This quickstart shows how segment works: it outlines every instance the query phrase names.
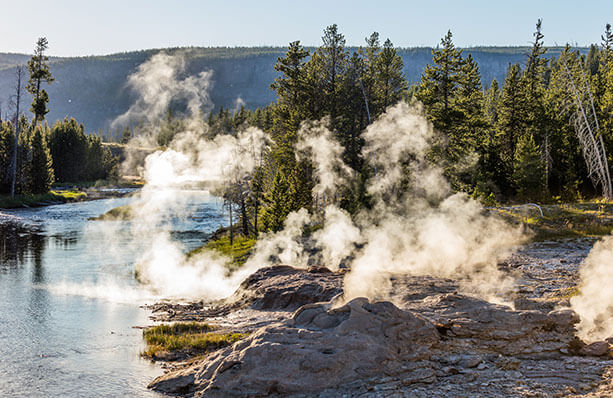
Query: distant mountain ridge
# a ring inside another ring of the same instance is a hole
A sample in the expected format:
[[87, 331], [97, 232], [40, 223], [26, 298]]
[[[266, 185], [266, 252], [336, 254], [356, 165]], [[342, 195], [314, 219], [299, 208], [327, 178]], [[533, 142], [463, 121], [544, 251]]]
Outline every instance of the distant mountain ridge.
[[[67, 116], [73, 117], [85, 125], [86, 131], [106, 131], [113, 120], [127, 110], [136, 97], [125, 86], [128, 77], [141, 64], [160, 51], [171, 53], [181, 52], [185, 55], [188, 74], [196, 74], [203, 70], [214, 70], [213, 85], [210, 95], [215, 107], [233, 108], [239, 96], [248, 108], [253, 109], [269, 104], [277, 99], [269, 87], [277, 76], [274, 66], [278, 57], [285, 55], [286, 47], [218, 47], [210, 48], [190, 47], [185, 48], [153, 49], [99, 56], [73, 57], [50, 57], [50, 70], [56, 81], [45, 87], [50, 97], [48, 121], [52, 123]], [[529, 47], [472, 47], [464, 49], [463, 55], [471, 53], [479, 65], [484, 86], [488, 86], [494, 77], [502, 84], [508, 64], [518, 63], [525, 64]], [[27, 63], [31, 55], [22, 54], [0, 53], [0, 111], [3, 117], [7, 114], [9, 96], [13, 95], [15, 83], [15, 66]], [[424, 67], [432, 61], [431, 48], [403, 48], [397, 49], [404, 62], [404, 72], [409, 82], [418, 82]], [[563, 47], [548, 48], [547, 56], [558, 55]], [[22, 104], [22, 109], [28, 109], [32, 98], [27, 95]], [[581, 53], [587, 53], [588, 48], [580, 48]], [[348, 48], [351, 52], [357, 48]], [[309, 48], [311, 53], [315, 48]]]

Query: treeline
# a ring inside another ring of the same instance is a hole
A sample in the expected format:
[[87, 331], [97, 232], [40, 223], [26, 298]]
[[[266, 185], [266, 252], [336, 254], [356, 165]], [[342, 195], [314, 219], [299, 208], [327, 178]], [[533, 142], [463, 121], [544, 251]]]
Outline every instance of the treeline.
[[[453, 187], [487, 203], [533, 200], [544, 202], [558, 200], [570, 201], [600, 195], [602, 189], [589, 167], [586, 152], [591, 151], [578, 138], [578, 125], [570, 123], [577, 118], [578, 104], [572, 101], [579, 96], [582, 104], [593, 104], [593, 112], [600, 122], [599, 129], [592, 125], [595, 141], [602, 140], [610, 164], [613, 151], [613, 37], [610, 25], [606, 26], [601, 45], [593, 45], [585, 56], [567, 46], [555, 57], [546, 58], [540, 19], [525, 63], [509, 65], [504, 82], [493, 81], [484, 89], [477, 61], [454, 46], [451, 31], [443, 37], [439, 46], [432, 51], [432, 61], [423, 71], [420, 83], [410, 86], [402, 72], [402, 59], [389, 39], [382, 43], [377, 32], [366, 39], [366, 45], [351, 53], [346, 49], [344, 38], [335, 24], [325, 29], [322, 46], [311, 53], [298, 42], [291, 43], [285, 56], [279, 58], [275, 68], [281, 74], [271, 86], [278, 96], [277, 102], [254, 111], [242, 109], [232, 112], [224, 108], [209, 116], [208, 125], [214, 134], [232, 134], [246, 125], [257, 126], [269, 134], [272, 144], [260, 167], [248, 182], [242, 182], [240, 187], [228, 190], [226, 198], [241, 216], [241, 228], [246, 231], [278, 230], [289, 212], [303, 208], [312, 209], [316, 199], [313, 194], [313, 168], [309, 162], [295, 160], [297, 132], [304, 121], [324, 119], [344, 149], [343, 159], [355, 172], [355, 178], [340, 192], [335, 193], [334, 200], [352, 213], [370, 205], [364, 182], [374, 176], [362, 156], [363, 130], [390, 106], [402, 100], [422, 103], [428, 118], [443, 137], [443, 142], [431, 150], [430, 159], [443, 167]], [[576, 84], [574, 92], [569, 82]]]
[[37, 40], [34, 54], [27, 64], [29, 76], [25, 89], [32, 95], [33, 99], [30, 110], [35, 115], [31, 122], [20, 112], [21, 100], [23, 96], [22, 86], [23, 66], [17, 66], [15, 94], [11, 98], [15, 107], [15, 115], [12, 121], [0, 121], [0, 194], [40, 194], [48, 192], [53, 183], [92, 181], [116, 177], [118, 164], [118, 159], [112, 155], [108, 148], [103, 147], [100, 137], [96, 135], [85, 135], [83, 125], [78, 124], [74, 119], [57, 121], [51, 129], [45, 120], [45, 116], [49, 111], [47, 107], [49, 97], [42, 84], [52, 84], [54, 79], [49, 70], [48, 58], [44, 53], [48, 46], [47, 39], [43, 37]]
[[[19, 134], [16, 152], [16, 163], [14, 194], [38, 194], [48, 192], [53, 183], [78, 182], [111, 179], [117, 176], [118, 161], [102, 143], [98, 135], [84, 133], [83, 125], [79, 125], [74, 119], [59, 121], [51, 128], [45, 123], [29, 122], [23, 115], [19, 120]], [[16, 126], [9, 121], [0, 122], [0, 170], [6, 171], [0, 176], [0, 194], [10, 194], [12, 178], [11, 173], [16, 131]]]

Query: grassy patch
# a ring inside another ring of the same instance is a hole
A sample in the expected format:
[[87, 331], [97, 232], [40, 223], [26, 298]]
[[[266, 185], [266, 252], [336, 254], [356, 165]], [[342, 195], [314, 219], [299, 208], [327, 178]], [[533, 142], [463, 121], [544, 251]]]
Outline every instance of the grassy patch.
[[176, 323], [169, 325], [161, 325], [150, 328], [143, 332], [143, 337], [147, 344], [147, 348], [141, 355], [152, 358], [159, 358], [163, 357], [170, 352], [178, 352], [192, 355], [205, 353], [214, 350], [230, 345], [246, 336], [246, 334], [238, 333], [222, 333], [213, 331], [215, 328], [205, 323], [191, 322], [187, 323]]
[[133, 215], [133, 211], [130, 205], [123, 205], [125, 206], [120, 206], [112, 209], [96, 217], [89, 218], [92, 220], [99, 221], [120, 220], [127, 220], [131, 219]]
[[230, 244], [230, 238], [227, 234], [219, 237], [214, 238], [199, 248], [193, 250], [186, 255], [189, 257], [202, 252], [202, 251], [209, 250], [216, 252], [232, 259], [232, 268], [239, 268], [244, 264], [250, 255], [256, 243], [255, 239], [250, 237], [246, 237], [242, 235], [236, 235], [233, 240], [233, 245]]
[[569, 204], [553, 205], [542, 205], [543, 217], [540, 217], [537, 210], [533, 208], [517, 209], [497, 209], [502, 216], [515, 223], [521, 223], [534, 233], [533, 240], [538, 241], [562, 239], [566, 238], [597, 237], [610, 234], [613, 229], [613, 203], [594, 201]]
[[27, 195], [17, 195], [12, 198], [7, 195], [0, 196], [0, 208], [12, 208], [42, 206], [55, 203], [63, 203], [83, 200], [87, 198], [87, 193], [77, 190], [53, 190], [45, 194]]

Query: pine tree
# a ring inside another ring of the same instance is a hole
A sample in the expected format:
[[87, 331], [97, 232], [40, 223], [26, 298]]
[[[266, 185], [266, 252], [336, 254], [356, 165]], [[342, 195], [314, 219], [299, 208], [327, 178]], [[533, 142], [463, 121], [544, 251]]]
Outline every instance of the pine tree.
[[497, 139], [497, 135], [498, 113], [501, 95], [498, 81], [494, 78], [484, 96], [483, 116], [485, 121], [484, 131], [478, 140], [482, 153], [476, 190], [473, 194], [476, 196], [484, 196], [489, 198], [490, 193], [500, 194], [500, 182], [504, 180], [502, 166]]
[[498, 119], [496, 128], [497, 132], [496, 141], [496, 148], [502, 162], [500, 173], [496, 179], [497, 183], [502, 190], [507, 195], [511, 193], [511, 176], [513, 172], [513, 164], [517, 141], [522, 132], [525, 128], [524, 102], [525, 98], [522, 91], [522, 87], [519, 64], [509, 66], [503, 87], [497, 114]]
[[401, 58], [398, 54], [391, 41], [387, 39], [376, 61], [376, 85], [378, 101], [378, 108], [384, 110], [389, 106], [394, 105], [402, 99], [406, 92], [408, 85], [403, 73], [403, 62]]
[[484, 99], [485, 103], [485, 111], [489, 126], [493, 126], [496, 125], [498, 121], [498, 105], [500, 100], [501, 94], [499, 84], [496, 78], [491, 81], [490, 87], [487, 91]]
[[50, 153], [47, 147], [44, 130], [48, 130], [48, 126], [35, 126], [31, 140], [32, 153], [29, 168], [29, 192], [35, 194], [39, 194], [48, 192], [54, 180], [54, 172], [52, 166], [52, 162]]
[[[542, 30], [541, 29], [542, 21], [540, 18], [536, 24], [536, 29], [533, 35], [535, 39], [533, 43], [532, 48], [522, 79], [523, 105], [524, 130], [520, 134], [531, 134], [542, 151], [543, 160], [549, 158], [549, 147], [550, 135], [546, 111], [544, 102], [545, 90], [546, 60], [542, 57], [546, 50], [544, 47]], [[547, 161], [544, 162], [546, 179], [548, 182], [548, 172]]]
[[323, 44], [316, 50], [308, 64], [311, 79], [315, 78], [320, 80], [323, 91], [323, 104], [326, 114], [330, 116], [333, 130], [336, 128], [336, 119], [342, 99], [340, 95], [340, 88], [343, 75], [347, 66], [348, 55], [345, 46], [345, 38], [338, 30], [337, 24], [334, 24], [327, 27], [322, 38]]
[[565, 64], [573, 69], [579, 67], [579, 53], [570, 51], [570, 46], [567, 45], [558, 58], [551, 64], [551, 75], [545, 98], [545, 107], [548, 114], [548, 126], [552, 132], [549, 140], [551, 147], [552, 166], [548, 175], [550, 191], [555, 195], [559, 195], [566, 200], [572, 201], [577, 199], [582, 184], [587, 174], [586, 165], [581, 148], [581, 144], [578, 140], [574, 126], [569, 122], [575, 110], [574, 106], [569, 106], [569, 101], [573, 100], [568, 91], [568, 76]]
[[523, 135], [518, 142], [514, 158], [514, 165], [513, 180], [520, 198], [527, 199], [542, 198], [545, 187], [545, 171], [541, 161], [541, 157], [540, 150], [536, 144], [532, 135]]
[[458, 111], [462, 113], [462, 117], [461, 124], [455, 129], [460, 132], [453, 135], [454, 138], [460, 142], [455, 145], [465, 151], [469, 151], [477, 147], [477, 138], [482, 136], [486, 123], [484, 112], [484, 97], [481, 82], [481, 77], [477, 63], [473, 59], [470, 53], [463, 63], [458, 74], [458, 85], [457, 98], [455, 102]]
[[611, 24], [606, 24], [604, 33], [601, 37], [602, 41], [602, 49], [604, 53], [604, 57], [603, 61], [607, 64], [610, 62], [613, 57], [613, 32], [611, 28]]
[[283, 173], [278, 171], [275, 175], [269, 192], [266, 193], [263, 199], [263, 206], [260, 218], [262, 225], [264, 231], [271, 231], [275, 232], [279, 230], [283, 227], [283, 223], [290, 211], [290, 206], [291, 200], [289, 190], [289, 185], [287, 179]]
[[10, 189], [12, 177], [11, 172], [12, 154], [15, 141], [15, 130], [13, 124], [7, 121], [0, 123], [0, 190], [2, 194], [10, 194]]
[[271, 89], [275, 90], [278, 98], [278, 103], [291, 109], [296, 109], [300, 104], [300, 98], [304, 93], [304, 69], [305, 59], [309, 56], [309, 52], [302, 47], [299, 40], [290, 43], [286, 54], [284, 58], [279, 57], [274, 67], [275, 70], [281, 74], [271, 85]]
[[336, 135], [339, 142], [344, 148], [343, 159], [345, 163], [356, 170], [362, 167], [362, 161], [361, 154], [363, 143], [361, 136], [362, 131], [367, 127], [369, 120], [365, 100], [365, 91], [362, 79], [366, 72], [366, 66], [363, 58], [355, 51], [349, 60], [348, 65], [341, 84], [342, 101], [337, 122], [338, 127], [338, 131]]
[[365, 38], [366, 43], [366, 47], [358, 49], [358, 53], [362, 59], [364, 67], [360, 77], [362, 96], [365, 103], [364, 107], [368, 106], [368, 110], [369, 122], [375, 119], [384, 110], [377, 108], [380, 102], [376, 96], [377, 65], [381, 47], [379, 40], [379, 32], [373, 32], [369, 37]]
[[311, 209], [312, 199], [312, 192], [314, 185], [312, 173], [313, 173], [312, 166], [309, 161], [302, 161], [297, 163], [289, 178], [289, 190], [290, 202], [288, 210], [292, 211], [296, 211], [302, 208], [309, 210]]
[[59, 182], [73, 182], [84, 181], [87, 177], [88, 147], [88, 139], [84, 132], [84, 128], [82, 124], [78, 124], [74, 118], [66, 118], [62, 121], [58, 120], [51, 130], [48, 139], [49, 148], [52, 158], [56, 180]]
[[601, 127], [605, 140], [608, 144], [607, 150], [610, 157], [613, 155], [613, 33], [611, 29], [611, 25], [607, 24], [603, 35], [601, 48], [603, 53], [601, 57], [601, 62], [597, 79], [597, 92], [595, 95], [599, 110], [598, 114], [601, 123]]
[[452, 34], [449, 30], [447, 35], [441, 39], [441, 47], [432, 51], [433, 56], [432, 65], [428, 64], [425, 68], [421, 78], [421, 83], [417, 95], [417, 99], [423, 103], [427, 111], [428, 118], [431, 120], [435, 128], [448, 135], [452, 133], [452, 128], [458, 116], [457, 111], [453, 106], [453, 102], [456, 94], [458, 83], [458, 75], [463, 63], [461, 54], [461, 50], [456, 49], [452, 41]]
[[47, 105], [49, 98], [47, 92], [40, 87], [43, 82], [52, 83], [54, 80], [50, 72], [48, 62], [49, 58], [44, 53], [48, 47], [48, 42], [46, 38], [42, 37], [37, 41], [33, 56], [27, 65], [30, 76], [28, 83], [26, 86], [27, 91], [33, 95], [34, 99], [30, 110], [35, 116], [35, 120], [38, 122], [42, 121], [48, 112]]

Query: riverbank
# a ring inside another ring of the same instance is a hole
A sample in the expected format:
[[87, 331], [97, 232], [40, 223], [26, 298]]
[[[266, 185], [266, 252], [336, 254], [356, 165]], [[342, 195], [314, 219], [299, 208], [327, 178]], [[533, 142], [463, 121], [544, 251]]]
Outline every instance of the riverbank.
[[5, 195], [0, 196], [0, 209], [9, 209], [27, 207], [38, 207], [64, 203], [81, 201], [87, 199], [87, 193], [79, 190], [65, 190], [59, 189], [57, 190], [52, 190], [49, 192], [44, 194], [28, 195], [16, 195], [12, 197]]
[[32, 195], [15, 195], [13, 198], [8, 195], [0, 195], [0, 209], [10, 209], [34, 207], [38, 207], [89, 200], [96, 200], [126, 196], [141, 188], [143, 182], [131, 180], [122, 180], [116, 183], [94, 182], [75, 183], [59, 184], [53, 187], [48, 193]]

